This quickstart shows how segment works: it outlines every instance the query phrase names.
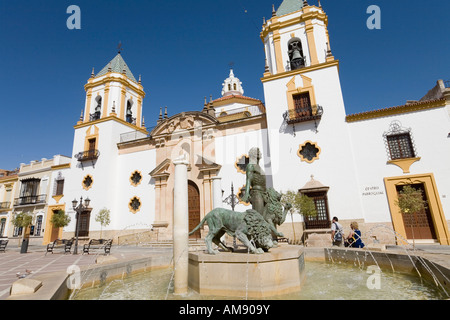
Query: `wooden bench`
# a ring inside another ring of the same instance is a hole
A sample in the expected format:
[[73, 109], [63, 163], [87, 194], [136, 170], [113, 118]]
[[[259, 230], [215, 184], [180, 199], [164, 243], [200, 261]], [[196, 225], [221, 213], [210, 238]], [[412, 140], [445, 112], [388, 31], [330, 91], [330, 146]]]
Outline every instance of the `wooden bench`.
[[90, 250], [95, 249], [93, 250], [100, 249], [104, 249], [105, 253], [105, 255], [109, 254], [111, 249], [113, 239], [91, 239], [88, 244], [84, 244], [83, 249], [83, 254], [85, 253], [89, 254]]
[[70, 253], [74, 240], [74, 238], [70, 238], [72, 239], [57, 239], [51, 243], [47, 244], [47, 248], [46, 255], [49, 251], [50, 252], [53, 254], [53, 250], [56, 249], [64, 249], [64, 253]]
[[1, 251], [5, 252], [7, 244], [8, 244], [9, 240], [1, 239], [0, 240], [0, 251]]

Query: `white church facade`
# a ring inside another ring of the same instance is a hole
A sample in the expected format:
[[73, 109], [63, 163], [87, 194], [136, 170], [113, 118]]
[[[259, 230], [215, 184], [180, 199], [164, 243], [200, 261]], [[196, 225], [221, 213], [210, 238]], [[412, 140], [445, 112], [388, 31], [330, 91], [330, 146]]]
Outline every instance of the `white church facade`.
[[[295, 190], [314, 199], [318, 215], [312, 218], [304, 218], [297, 214], [288, 217], [280, 230], [290, 239], [304, 239], [305, 234], [327, 232], [335, 215], [347, 230], [351, 221], [358, 221], [366, 241], [394, 244], [404, 240], [450, 245], [450, 166], [450, 85], [442, 80], [419, 101], [408, 101], [406, 105], [347, 115], [339, 79], [339, 61], [333, 56], [327, 28], [328, 18], [321, 6], [308, 5], [306, 1], [285, 0], [263, 25], [261, 36], [266, 56], [264, 73], [261, 79], [264, 91], [264, 101], [244, 96], [244, 87], [232, 69], [222, 85], [221, 98], [206, 98], [202, 107], [169, 116], [167, 110], [161, 110], [155, 127], [148, 131], [142, 115], [145, 92], [140, 79], [136, 79], [119, 52], [97, 75], [93, 73], [85, 86], [86, 94], [85, 108], [74, 128], [72, 157], [58, 159], [50, 167], [46, 204], [40, 210], [45, 231], [39, 240], [45, 244], [57, 238], [73, 236], [77, 228], [81, 238], [99, 238], [100, 232], [117, 243], [130, 234], [150, 234], [154, 239], [168, 240], [172, 239], [173, 221], [174, 159], [185, 153], [188, 159], [189, 228], [193, 229], [208, 212], [218, 206], [231, 208], [230, 202], [225, 201], [230, 195], [232, 185], [237, 195], [245, 184], [245, 169], [250, 148], [258, 147], [264, 155], [260, 162], [267, 177], [267, 184], [279, 191]], [[398, 193], [406, 184], [422, 190], [428, 205], [424, 211], [416, 215], [412, 223], [400, 213], [397, 205]], [[90, 198], [89, 208], [82, 213], [79, 221], [73, 219], [67, 227], [55, 230], [49, 222], [52, 214], [62, 209], [73, 218], [72, 199]], [[22, 174], [19, 170], [14, 189], [11, 176], [6, 179], [10, 197], [21, 198]], [[94, 217], [103, 208], [110, 210], [111, 223], [102, 227]], [[0, 211], [0, 218], [10, 219], [11, 215], [23, 209], [12, 205]], [[238, 200], [234, 210], [241, 211], [249, 209], [251, 205]], [[12, 225], [4, 224], [3, 230], [10, 237], [14, 237]], [[63, 190], [56, 188], [60, 180], [64, 181]], [[0, 202], [7, 196], [0, 188]], [[201, 231], [192, 237], [202, 237]]]

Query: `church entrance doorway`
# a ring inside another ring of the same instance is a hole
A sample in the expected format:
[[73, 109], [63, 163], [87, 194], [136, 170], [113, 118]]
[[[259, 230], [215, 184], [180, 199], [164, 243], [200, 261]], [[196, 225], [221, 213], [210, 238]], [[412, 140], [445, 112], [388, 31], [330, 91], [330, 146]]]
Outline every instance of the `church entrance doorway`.
[[[188, 201], [189, 223], [189, 231], [193, 230], [200, 222], [200, 193], [198, 188], [196, 184], [189, 180], [188, 183]], [[190, 236], [191, 239], [197, 239], [202, 237], [199, 229], [197, 232]]]

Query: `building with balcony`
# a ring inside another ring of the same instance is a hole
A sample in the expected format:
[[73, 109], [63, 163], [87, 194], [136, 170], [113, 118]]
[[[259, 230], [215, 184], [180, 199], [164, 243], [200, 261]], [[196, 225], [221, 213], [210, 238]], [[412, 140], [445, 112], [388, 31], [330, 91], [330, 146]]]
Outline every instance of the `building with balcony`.
[[0, 170], [0, 237], [7, 237], [10, 227], [9, 223], [11, 219], [13, 208], [15, 190], [16, 190], [18, 183], [18, 170], [11, 171], [5, 170]]
[[9, 229], [6, 234], [12, 241], [16, 240], [19, 241], [24, 234], [30, 237], [30, 243], [42, 244], [45, 239], [56, 238], [62, 234], [62, 230], [54, 230], [49, 222], [54, 210], [58, 209], [65, 210], [65, 206], [60, 203], [64, 193], [64, 172], [70, 168], [70, 158], [62, 155], [57, 155], [50, 159], [43, 158], [39, 161], [32, 161], [28, 164], [22, 163], [16, 175], [16, 188], [14, 188], [13, 199], [10, 216], [20, 213], [25, 213], [32, 216], [32, 225], [24, 231], [22, 227], [15, 227], [9, 223]]

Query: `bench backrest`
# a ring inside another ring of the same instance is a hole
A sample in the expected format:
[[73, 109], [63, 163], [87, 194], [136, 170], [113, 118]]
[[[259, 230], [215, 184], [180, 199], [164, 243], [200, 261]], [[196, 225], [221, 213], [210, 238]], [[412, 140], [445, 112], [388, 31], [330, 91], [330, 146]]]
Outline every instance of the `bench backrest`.
[[112, 239], [107, 240], [105, 239], [91, 239], [89, 243], [89, 245], [99, 245], [103, 244], [106, 245], [110, 245], [112, 243]]

